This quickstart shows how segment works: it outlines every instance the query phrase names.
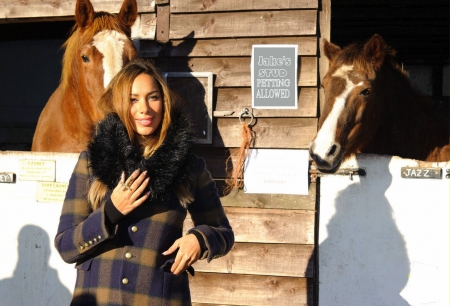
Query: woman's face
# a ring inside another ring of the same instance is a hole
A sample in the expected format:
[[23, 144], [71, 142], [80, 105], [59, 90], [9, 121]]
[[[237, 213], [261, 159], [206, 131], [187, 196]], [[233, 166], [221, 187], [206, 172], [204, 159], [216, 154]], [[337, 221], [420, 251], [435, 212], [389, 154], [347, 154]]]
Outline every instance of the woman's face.
[[134, 130], [138, 136], [138, 140], [145, 140], [146, 136], [150, 135], [158, 128], [161, 123], [163, 115], [163, 107], [162, 94], [155, 78], [147, 74], [140, 74], [135, 79], [132, 85], [130, 97], [131, 108], [130, 109], [130, 113]]

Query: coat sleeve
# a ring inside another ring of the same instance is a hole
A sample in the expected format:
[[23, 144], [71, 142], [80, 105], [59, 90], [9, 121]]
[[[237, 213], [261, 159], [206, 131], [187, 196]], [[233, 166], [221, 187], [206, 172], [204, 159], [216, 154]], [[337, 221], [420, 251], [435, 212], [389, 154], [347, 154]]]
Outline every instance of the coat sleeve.
[[68, 263], [72, 263], [82, 261], [88, 258], [103, 242], [112, 237], [108, 230], [105, 218], [104, 205], [101, 205], [97, 210], [92, 210], [91, 206], [87, 199], [90, 175], [88, 167], [88, 157], [86, 152], [82, 152], [71, 176], [63, 205], [56, 237], [54, 243], [63, 260]]
[[191, 229], [187, 233], [198, 232], [203, 238], [207, 248], [206, 252], [202, 254], [201, 259], [207, 258], [208, 263], [213, 259], [226, 255], [230, 250], [234, 243], [234, 234], [230, 225], [228, 219], [222, 206], [216, 185], [206, 167], [203, 159], [198, 158], [198, 172], [195, 191], [194, 195], [195, 199], [188, 207], [188, 209], [195, 227]]

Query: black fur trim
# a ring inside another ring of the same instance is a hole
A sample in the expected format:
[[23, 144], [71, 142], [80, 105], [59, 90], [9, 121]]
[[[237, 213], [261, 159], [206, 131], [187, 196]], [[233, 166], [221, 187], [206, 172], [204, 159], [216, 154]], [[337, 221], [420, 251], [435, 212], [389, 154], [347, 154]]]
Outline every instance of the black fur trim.
[[142, 171], [147, 170], [150, 178], [149, 188], [151, 192], [149, 200], [162, 200], [171, 193], [175, 192], [176, 188], [187, 179], [192, 172], [191, 152], [195, 139], [193, 126], [181, 112], [174, 111], [172, 124], [162, 145], [150, 158], [146, 159], [142, 156], [140, 149], [132, 144], [128, 136], [127, 131], [117, 114], [112, 113], [107, 115], [97, 126], [96, 133], [88, 146], [88, 150], [90, 158], [90, 167], [95, 177], [108, 186], [110, 190], [114, 189], [120, 181], [121, 173], [125, 172], [127, 177], [138, 168]]

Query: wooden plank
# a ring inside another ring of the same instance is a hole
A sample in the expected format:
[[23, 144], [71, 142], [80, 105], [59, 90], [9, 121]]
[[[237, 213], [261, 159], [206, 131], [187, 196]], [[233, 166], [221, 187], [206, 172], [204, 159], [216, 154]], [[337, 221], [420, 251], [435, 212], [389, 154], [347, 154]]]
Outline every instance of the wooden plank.
[[197, 303], [216, 303], [230, 305], [254, 305], [271, 306], [289, 305], [296, 306], [311, 305], [312, 287], [308, 279], [304, 278], [281, 277], [227, 274], [203, 273], [196, 273], [194, 277], [190, 276], [189, 278], [191, 290], [192, 302]]
[[250, 12], [217, 13], [197, 14], [171, 14], [171, 24], [170, 39], [180, 39], [186, 37], [191, 34], [195, 38], [203, 38], [222, 37], [226, 38], [233, 37], [266, 36], [270, 36], [311, 35], [316, 35], [316, 24], [317, 10], [292, 10], [288, 11], [272, 11]]
[[[309, 185], [308, 195], [298, 195], [276, 194], [251, 194], [245, 193], [241, 190], [239, 191], [235, 189], [228, 194], [221, 197], [221, 202], [224, 207], [244, 207], [255, 208], [278, 209], [297, 209], [314, 211], [315, 207], [316, 185], [314, 182]], [[225, 185], [223, 180], [217, 181], [216, 179], [216, 183], [219, 190], [223, 189]]]
[[161, 42], [165, 42], [169, 41], [170, 23], [170, 6], [168, 5], [158, 5], [157, 8], [157, 23], [156, 40]]
[[[331, 0], [322, 0], [322, 5], [321, 9], [319, 13], [320, 39], [320, 46], [322, 46], [324, 38], [330, 42], [331, 24]], [[328, 70], [329, 66], [329, 62], [328, 58], [323, 54], [325, 53], [320, 52], [319, 59], [319, 79], [321, 83]], [[324, 106], [325, 99], [325, 95], [324, 90], [319, 90], [319, 112], [318, 117], [321, 114]]]
[[282, 9], [313, 9], [318, 7], [318, 0], [299, 0], [293, 1], [289, 0], [267, 1], [257, 1], [227, 0], [206, 1], [202, 0], [171, 0], [170, 5], [173, 13], [194, 12], [223, 11], [261, 10]]
[[[261, 209], [251, 208], [245, 208], [225, 207], [224, 209], [235, 234], [235, 242], [271, 243], [309, 244], [314, 244], [314, 221], [315, 217], [314, 212], [310, 211], [300, 210]], [[184, 226], [184, 232], [193, 227], [192, 220], [188, 214]]]
[[[317, 131], [317, 118], [257, 118], [256, 125], [252, 127], [256, 137], [253, 148], [281, 148], [308, 149], [310, 142], [314, 137]], [[241, 131], [241, 126], [239, 120], [235, 118], [216, 118], [217, 125], [213, 126], [213, 146], [220, 147], [240, 147], [242, 142]]]
[[[49, 17], [70, 16], [74, 16], [76, 0], [59, 1], [51, 0], [29, 0], [25, 1], [9, 0], [2, 0], [0, 3], [0, 19], [25, 18], [40, 18]], [[104, 0], [91, 0], [94, 10], [99, 11], [104, 11], [112, 13], [118, 13], [121, 7], [122, 1]], [[155, 12], [155, 6], [154, 1], [141, 0], [137, 0], [138, 6], [138, 10], [140, 13], [149, 12]]]
[[298, 88], [298, 109], [252, 109], [252, 101], [251, 88], [218, 88], [217, 93], [217, 99], [215, 111], [230, 111], [235, 112], [231, 115], [227, 115], [227, 117], [233, 117], [238, 118], [243, 109], [247, 108], [252, 110], [254, 116], [258, 118], [265, 117], [316, 117], [317, 115], [318, 88]]
[[244, 243], [235, 243], [232, 249], [226, 256], [212, 260], [209, 264], [206, 260], [200, 260], [194, 264], [195, 271], [202, 272], [229, 273], [237, 274], [258, 275], [288, 276], [295, 277], [313, 277], [313, 257], [314, 245], [308, 245], [278, 244]]
[[[189, 72], [193, 71], [202, 72], [212, 72], [214, 75], [214, 87], [251, 87], [251, 71], [250, 69], [251, 57], [224, 57], [222, 58], [154, 58], [155, 62], [161, 71], [166, 72]], [[298, 62], [298, 86], [317, 86], [317, 57], [299, 57]]]
[[[156, 14], [140, 14], [139, 25], [138, 33], [137, 37], [133, 37], [134, 38], [147, 39], [155, 39], [156, 31], [156, 23], [157, 21]], [[133, 27], [137, 26], [136, 25], [136, 21], [134, 26]]]
[[164, 45], [155, 41], [149, 40], [142, 41], [140, 53], [141, 57], [157, 57], [161, 56], [172, 57], [183, 57], [188, 56], [192, 57], [219, 56], [251, 56], [252, 52], [252, 45], [257, 44], [294, 44], [298, 45], [298, 55], [304, 55], [313, 56], [317, 55], [317, 38], [308, 36], [284, 36], [282, 37], [267, 37], [245, 38], [207, 39], [197, 40], [193, 39], [171, 40], [171, 44]]

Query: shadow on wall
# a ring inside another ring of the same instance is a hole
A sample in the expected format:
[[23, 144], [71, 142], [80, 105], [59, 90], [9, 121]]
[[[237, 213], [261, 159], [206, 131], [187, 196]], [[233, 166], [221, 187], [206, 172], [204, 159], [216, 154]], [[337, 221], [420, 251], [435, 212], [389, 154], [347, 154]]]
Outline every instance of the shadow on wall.
[[[326, 232], [326, 238], [319, 245], [319, 305], [367, 305], [390, 306], [408, 306], [409, 304], [400, 294], [407, 284], [410, 267], [410, 261], [407, 253], [405, 240], [396, 225], [391, 206], [385, 195], [386, 190], [391, 186], [392, 176], [389, 171], [390, 158], [381, 158], [373, 168], [368, 169], [367, 177], [361, 178], [359, 183], [353, 183], [338, 193], [334, 201], [335, 211], [332, 217], [322, 210], [330, 210], [325, 206], [333, 203], [332, 198], [322, 200], [326, 195], [321, 195], [321, 222], [327, 226], [320, 226], [321, 230]], [[321, 180], [322, 190], [329, 190], [326, 184]]]
[[60, 282], [57, 271], [49, 266], [48, 262], [51, 254], [49, 236], [42, 228], [32, 225], [26, 225], [21, 230], [18, 237], [18, 261], [13, 274], [12, 278], [0, 280], [0, 305], [4, 305], [27, 306], [32, 305], [36, 306], [43, 305], [69, 305], [72, 296], [69, 290]]

